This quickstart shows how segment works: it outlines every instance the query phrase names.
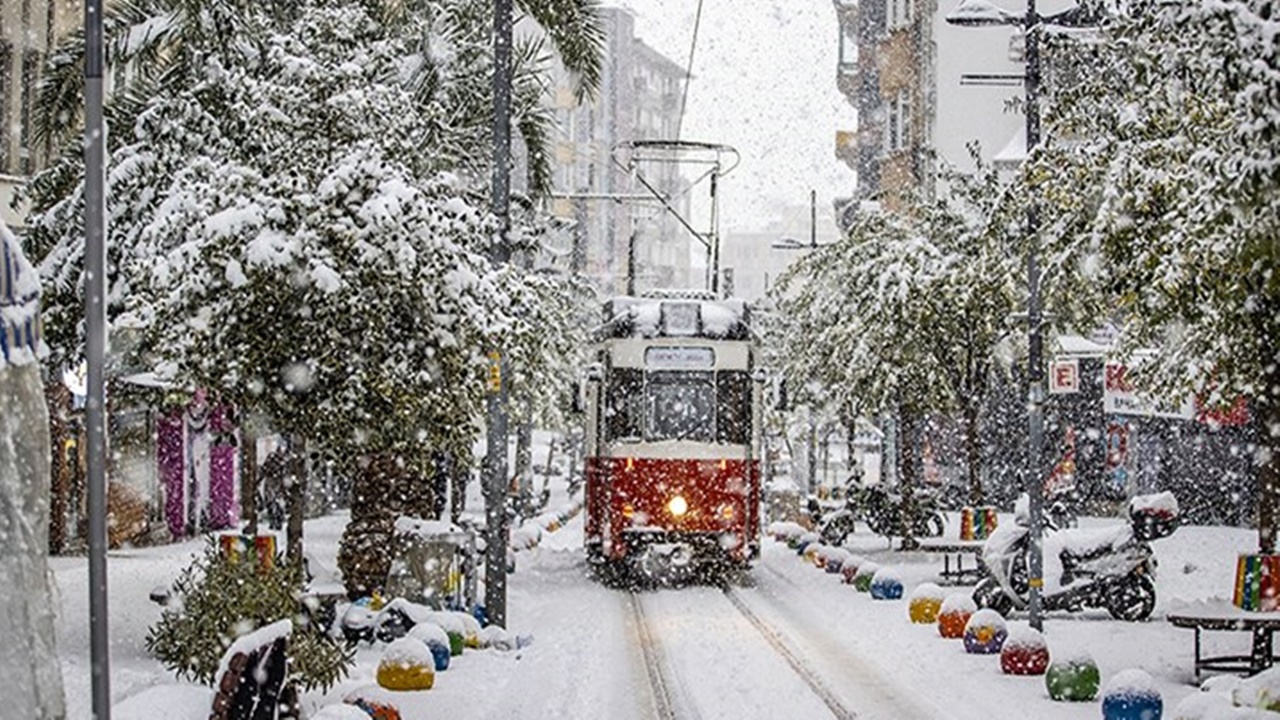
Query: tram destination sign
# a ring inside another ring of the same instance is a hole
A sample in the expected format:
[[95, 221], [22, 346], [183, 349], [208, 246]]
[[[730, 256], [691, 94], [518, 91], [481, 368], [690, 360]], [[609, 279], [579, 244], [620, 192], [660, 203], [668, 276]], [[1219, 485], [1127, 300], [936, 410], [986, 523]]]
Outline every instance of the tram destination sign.
[[707, 347], [650, 347], [645, 350], [645, 366], [650, 369], [665, 370], [693, 370], [712, 369], [715, 364], [715, 358], [714, 349]]

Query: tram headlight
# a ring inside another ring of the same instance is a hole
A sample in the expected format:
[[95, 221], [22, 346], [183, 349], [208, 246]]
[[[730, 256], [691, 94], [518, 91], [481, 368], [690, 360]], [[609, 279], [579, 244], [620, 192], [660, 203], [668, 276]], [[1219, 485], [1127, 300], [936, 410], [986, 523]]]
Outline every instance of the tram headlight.
[[667, 508], [671, 515], [675, 517], [682, 517], [688, 510], [688, 504], [685, 498], [681, 495], [676, 495], [671, 498], [667, 504]]

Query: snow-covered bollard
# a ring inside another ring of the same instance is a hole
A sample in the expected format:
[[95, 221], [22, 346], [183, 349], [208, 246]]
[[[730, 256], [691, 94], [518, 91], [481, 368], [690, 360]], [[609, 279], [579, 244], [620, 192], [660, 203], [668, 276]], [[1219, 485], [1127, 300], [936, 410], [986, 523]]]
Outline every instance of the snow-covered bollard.
[[1107, 683], [1102, 702], [1102, 710], [1103, 720], [1161, 720], [1163, 707], [1162, 698], [1149, 674], [1141, 669], [1129, 669], [1120, 672]]
[[820, 542], [820, 537], [817, 533], [811, 532], [807, 532], [797, 537], [794, 547], [798, 555], [803, 556], [809, 545]]
[[841, 572], [842, 582], [846, 584], [852, 584], [861, 565], [867, 562], [865, 558], [851, 553], [844, 561], [842, 565]]
[[904, 590], [900, 575], [896, 568], [888, 567], [881, 567], [873, 576], [870, 587], [871, 598], [879, 600], [894, 600], [902, 598]]
[[466, 642], [467, 626], [458, 614], [451, 612], [433, 611], [422, 618], [422, 621], [436, 624], [445, 630], [449, 638], [451, 654], [455, 656], [461, 655]]
[[416, 624], [409, 632], [408, 637], [415, 639], [425, 644], [432, 655], [435, 671], [440, 672], [447, 670], [449, 666], [452, 653], [450, 641], [447, 632], [437, 624], [428, 622]]
[[435, 674], [433, 654], [424, 643], [416, 639], [405, 637], [392, 642], [384, 651], [377, 670], [377, 682], [380, 687], [396, 691], [413, 691], [428, 690], [433, 687]]
[[1053, 660], [1046, 671], [1046, 687], [1051, 699], [1058, 701], [1080, 702], [1093, 700], [1097, 694], [1100, 682], [1100, 674], [1097, 666], [1092, 657], [1086, 652], [1078, 651], [1072, 654]]
[[973, 654], [992, 654], [999, 653], [1007, 636], [1008, 632], [1005, 619], [996, 610], [985, 608], [973, 613], [966, 624], [963, 636], [963, 640], [966, 652]]
[[814, 542], [808, 544], [802, 554], [806, 561], [821, 569], [825, 561], [825, 555], [830, 547], [820, 542]]
[[1042, 634], [1030, 626], [1018, 624], [1008, 628], [1008, 633], [1000, 652], [1001, 669], [1005, 674], [1020, 675], [1041, 675], [1046, 672], [1050, 661], [1050, 656], [1047, 644]]
[[480, 634], [480, 642], [482, 647], [503, 651], [516, 650], [519, 646], [517, 638], [509, 633], [506, 629], [501, 626], [495, 625], [484, 627]]
[[833, 574], [838, 574], [842, 572], [843, 566], [850, 556], [850, 553], [842, 548], [834, 547], [827, 551], [824, 565], [826, 573]]
[[861, 564], [854, 578], [853, 584], [855, 589], [859, 592], [869, 592], [875, 574], [880, 570], [880, 566], [874, 562], [869, 561]]
[[945, 591], [935, 583], [926, 582], [919, 585], [914, 589], [910, 597], [908, 610], [911, 621], [918, 624], [930, 624], [936, 622], [941, 609], [942, 603], [946, 595]]
[[938, 616], [938, 626], [940, 635], [945, 638], [952, 639], [963, 639], [966, 626], [971, 617], [977, 610], [977, 604], [970, 595], [963, 593], [954, 593], [946, 596], [941, 605]]

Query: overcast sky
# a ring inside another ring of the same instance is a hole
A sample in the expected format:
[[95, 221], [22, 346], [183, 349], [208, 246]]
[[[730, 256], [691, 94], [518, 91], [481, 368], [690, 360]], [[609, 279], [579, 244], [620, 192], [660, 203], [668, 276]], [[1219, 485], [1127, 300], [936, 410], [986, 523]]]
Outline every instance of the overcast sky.
[[[852, 195], [855, 174], [834, 156], [835, 131], [855, 128], [855, 112], [835, 86], [838, 46], [838, 25], [833, 4], [827, 0], [704, 0], [682, 138], [731, 145], [742, 154], [741, 165], [721, 181], [721, 231], [761, 229], [781, 204], [808, 206], [810, 189], [816, 189], [819, 212], [829, 212], [832, 198]], [[682, 66], [687, 64], [698, 0], [615, 0], [616, 5], [631, 9], [636, 15], [636, 33], [642, 40]]]

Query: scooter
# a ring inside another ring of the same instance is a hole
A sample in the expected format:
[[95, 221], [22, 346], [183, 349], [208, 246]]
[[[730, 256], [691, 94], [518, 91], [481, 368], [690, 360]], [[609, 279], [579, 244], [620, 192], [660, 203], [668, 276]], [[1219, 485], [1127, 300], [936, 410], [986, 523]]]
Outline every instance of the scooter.
[[[1135, 621], [1146, 619], [1154, 609], [1156, 598], [1154, 578], [1157, 562], [1149, 542], [1170, 535], [1178, 526], [1178, 506], [1172, 492], [1133, 497], [1128, 506], [1129, 524], [1097, 529], [1057, 529], [1048, 524], [1043, 538], [1042, 609], [1077, 611], [1087, 607], [1106, 609], [1116, 619]], [[1016, 504], [1014, 524], [996, 529], [983, 546], [983, 559], [986, 573], [973, 592], [974, 603], [983, 608], [992, 608], [1006, 616], [1016, 609], [1026, 609], [1029, 597], [1028, 560], [1030, 545], [1030, 527], [1027, 497], [1023, 495]]]
[[[890, 492], [876, 486], [861, 487], [850, 483], [846, 487], [844, 504], [835, 509], [823, 509], [815, 498], [810, 498], [808, 509], [815, 528], [824, 544], [835, 546], [842, 545], [850, 534], [854, 532], [857, 520], [862, 519], [874, 533], [887, 536], [894, 536], [901, 533], [902, 498], [899, 494]], [[945, 519], [937, 507], [936, 499], [926, 491], [918, 490], [915, 496], [916, 510], [912, 531], [916, 537], [941, 536], [945, 527]]]

